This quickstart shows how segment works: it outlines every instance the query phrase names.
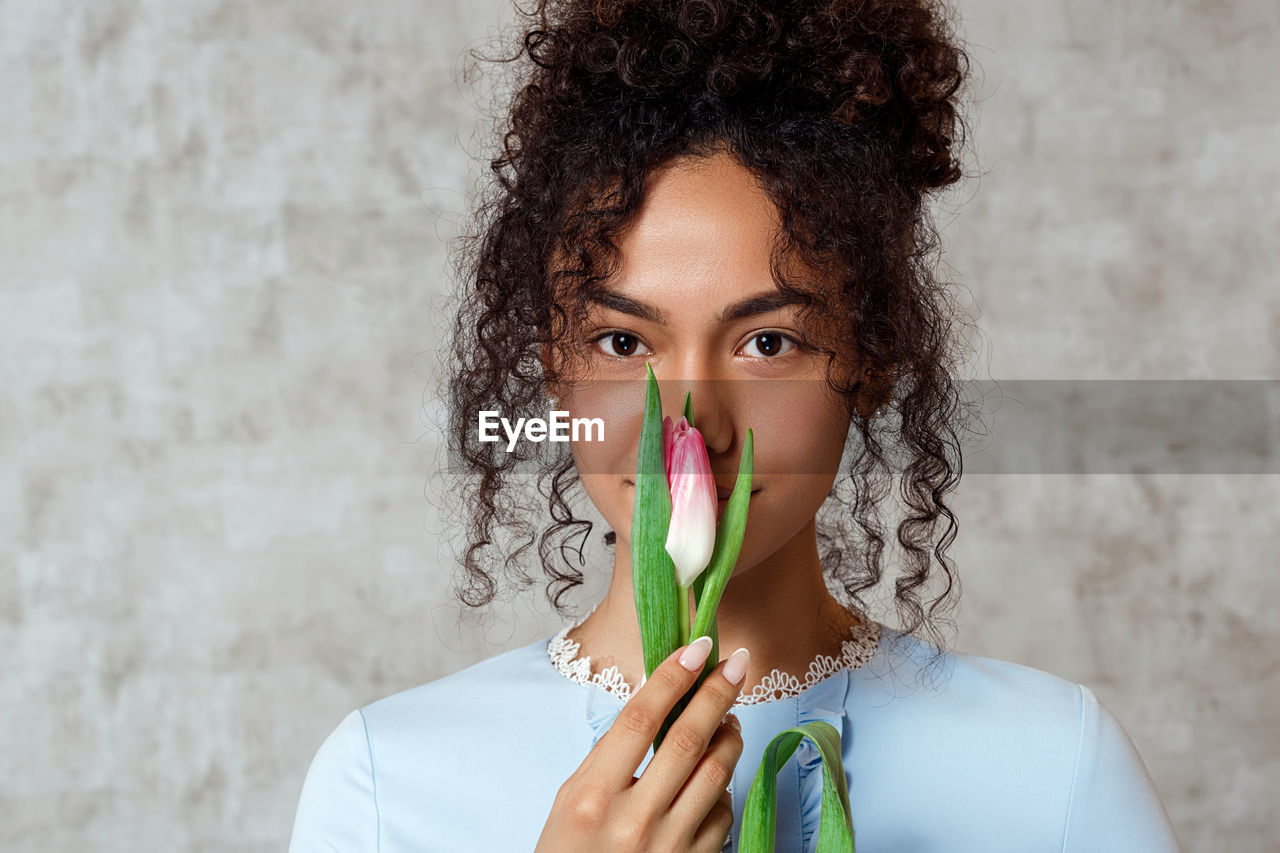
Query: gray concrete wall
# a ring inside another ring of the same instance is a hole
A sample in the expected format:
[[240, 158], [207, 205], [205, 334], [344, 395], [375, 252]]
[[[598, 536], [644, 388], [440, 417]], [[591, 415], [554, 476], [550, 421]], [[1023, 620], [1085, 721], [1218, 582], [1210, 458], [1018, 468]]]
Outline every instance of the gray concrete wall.
[[[436, 509], [445, 498], [433, 386], [448, 281], [443, 245], [479, 169], [467, 160], [478, 108], [453, 82], [459, 55], [508, 16], [505, 3], [300, 0], [277, 2], [3, 0], [0, 4], [0, 454], [0, 847], [7, 851], [283, 850], [307, 761], [347, 710], [553, 632], [559, 624], [543, 601], [508, 599], [483, 619], [459, 623]], [[963, 1], [960, 8], [980, 75], [975, 127], [982, 180], [968, 183], [944, 218], [949, 263], [978, 304], [985, 351], [975, 374], [1003, 379], [1280, 379], [1277, 241], [1280, 186], [1279, 14], [1274, 3]], [[1272, 851], [1280, 772], [1277, 476], [1029, 475], [967, 476], [954, 501], [962, 529], [953, 551], [966, 585], [958, 648], [1029, 664], [1090, 685], [1120, 718], [1141, 750], [1187, 850]], [[581, 599], [584, 609], [603, 588], [599, 572]]]

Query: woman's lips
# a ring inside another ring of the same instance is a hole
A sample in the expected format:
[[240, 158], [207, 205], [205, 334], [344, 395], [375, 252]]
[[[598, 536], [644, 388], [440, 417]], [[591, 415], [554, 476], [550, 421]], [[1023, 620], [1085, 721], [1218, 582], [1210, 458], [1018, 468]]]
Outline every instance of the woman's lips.
[[[721, 520], [726, 509], [729, 497], [732, 491], [731, 489], [724, 489], [717, 486], [717, 492], [718, 498], [716, 506], [716, 519], [717, 523]], [[761, 490], [753, 489], [750, 494], [751, 499]]]
[[[722, 508], [732, 494], [732, 488], [717, 486], [716, 489], [718, 507]], [[627, 477], [624, 481], [624, 485], [634, 487], [634, 480]], [[760, 489], [756, 488], [751, 491], [752, 496], [759, 493]]]
[[[718, 501], [723, 502], [728, 500], [732, 493], [733, 489], [719, 486], [716, 487], [717, 499]], [[760, 488], [755, 488], [751, 490], [751, 494], [753, 495], [759, 492]]]
[[[728, 507], [728, 498], [734, 489], [722, 489], [717, 486], [716, 492], [719, 497], [716, 503], [716, 523], [719, 524], [719, 520], [723, 519], [724, 515], [724, 507]], [[754, 498], [761, 489], [751, 489], [751, 497]]]

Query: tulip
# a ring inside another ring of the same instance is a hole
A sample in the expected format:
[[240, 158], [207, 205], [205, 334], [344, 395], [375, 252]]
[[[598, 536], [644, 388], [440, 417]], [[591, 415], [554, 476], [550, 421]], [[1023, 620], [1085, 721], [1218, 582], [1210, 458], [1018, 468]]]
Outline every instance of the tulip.
[[[656, 753], [666, 734], [719, 660], [715, 613], [739, 555], [744, 535], [754, 468], [753, 430], [746, 431], [737, 480], [717, 529], [716, 490], [702, 436], [692, 425], [691, 395], [686, 395], [684, 415], [678, 424], [662, 417], [657, 382], [651, 367], [646, 365], [648, 383], [637, 464], [635, 501], [631, 531], [633, 580], [646, 677], [677, 648], [704, 634], [712, 638], [712, 649], [693, 687], [679, 699], [663, 721], [652, 745]], [[851, 853], [855, 850], [851, 810], [842, 762], [841, 733], [825, 721], [813, 721], [781, 731], [768, 743], [747, 796], [739, 837], [741, 853], [771, 853], [774, 849], [777, 802], [777, 775], [803, 739], [808, 737], [821, 753], [823, 795], [817, 846], [818, 853]], [[689, 595], [691, 585], [697, 598], [697, 618], [689, 625]], [[666, 530], [666, 548], [658, 546]]]
[[717, 498], [715, 483], [705, 445], [700, 432], [683, 417], [673, 427], [669, 416], [664, 421], [664, 446], [672, 510], [665, 546], [674, 563], [677, 583], [681, 588], [689, 588], [709, 563], [715, 543]]

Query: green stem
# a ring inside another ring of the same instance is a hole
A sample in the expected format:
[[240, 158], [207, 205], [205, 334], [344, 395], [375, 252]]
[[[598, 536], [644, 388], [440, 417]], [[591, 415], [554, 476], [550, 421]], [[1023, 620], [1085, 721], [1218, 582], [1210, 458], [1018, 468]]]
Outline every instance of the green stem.
[[690, 642], [690, 603], [689, 586], [678, 586], [678, 607], [679, 645], [682, 646]]

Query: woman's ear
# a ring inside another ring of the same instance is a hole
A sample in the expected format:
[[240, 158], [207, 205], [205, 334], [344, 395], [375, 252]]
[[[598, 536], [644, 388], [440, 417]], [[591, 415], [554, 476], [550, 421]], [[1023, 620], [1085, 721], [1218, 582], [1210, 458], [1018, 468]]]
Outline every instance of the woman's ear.
[[865, 419], [875, 416], [890, 399], [893, 385], [894, 370], [891, 366], [883, 368], [864, 368], [860, 377], [856, 408], [859, 416]]
[[839, 359], [836, 363], [835, 375], [841, 388], [848, 388], [850, 381], [854, 382], [852, 388], [854, 395], [853, 412], [856, 417], [866, 420], [876, 416], [880, 409], [890, 400], [893, 383], [894, 371], [892, 366], [875, 367]]
[[[543, 369], [544, 376], [548, 376], [552, 374], [552, 348], [549, 342], [544, 341], [540, 347], [540, 359]], [[552, 382], [546, 382], [544, 392], [546, 396], [558, 399], [561, 397], [557, 383]]]

